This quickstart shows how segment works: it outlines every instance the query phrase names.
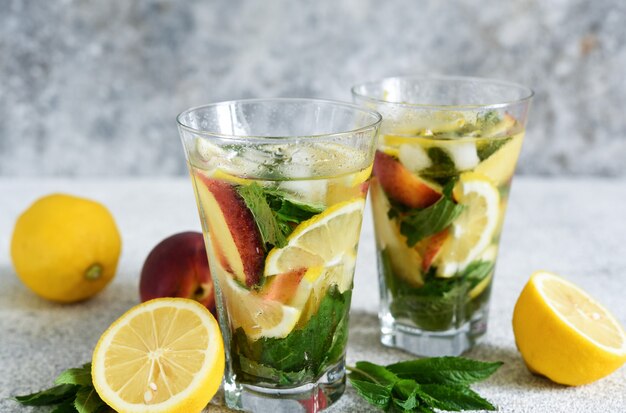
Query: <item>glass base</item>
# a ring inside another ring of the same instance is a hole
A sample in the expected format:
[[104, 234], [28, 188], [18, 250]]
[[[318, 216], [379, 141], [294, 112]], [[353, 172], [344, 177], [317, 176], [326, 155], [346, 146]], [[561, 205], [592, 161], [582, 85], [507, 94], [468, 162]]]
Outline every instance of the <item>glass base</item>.
[[345, 365], [343, 360], [332, 367], [316, 382], [292, 388], [272, 388], [238, 383], [234, 380], [226, 377], [224, 384], [224, 393], [226, 405], [232, 409], [259, 412], [285, 413], [290, 412], [300, 412], [313, 413], [321, 411], [328, 407], [338, 400], [345, 391]]
[[486, 331], [486, 317], [476, 318], [465, 323], [459, 327], [443, 331], [427, 331], [399, 322], [389, 314], [380, 318], [381, 324], [381, 344], [390, 347], [399, 348], [416, 355], [426, 357], [457, 356], [472, 348]]

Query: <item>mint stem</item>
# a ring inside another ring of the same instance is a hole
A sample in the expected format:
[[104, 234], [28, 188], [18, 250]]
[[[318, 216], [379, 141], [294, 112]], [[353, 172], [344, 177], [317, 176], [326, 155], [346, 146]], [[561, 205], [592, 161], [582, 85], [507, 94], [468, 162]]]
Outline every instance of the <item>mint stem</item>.
[[357, 373], [364, 376], [368, 378], [377, 384], [381, 384], [381, 382], [379, 381], [373, 376], [355, 367], [350, 366], [346, 366], [346, 370]]

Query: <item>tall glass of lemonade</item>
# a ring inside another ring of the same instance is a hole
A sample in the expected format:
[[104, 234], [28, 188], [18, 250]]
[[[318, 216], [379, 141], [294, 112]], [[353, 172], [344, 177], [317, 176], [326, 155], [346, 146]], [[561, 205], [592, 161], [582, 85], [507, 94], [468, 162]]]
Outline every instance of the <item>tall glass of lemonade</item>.
[[349, 311], [358, 241], [375, 151], [381, 115], [351, 104], [309, 99], [264, 99], [223, 102], [187, 110], [177, 117], [195, 193], [216, 292], [217, 308], [226, 348], [225, 398], [228, 407], [256, 411], [319, 411], [338, 399], [345, 387], [344, 367]]
[[458, 355], [471, 347], [486, 331], [489, 299], [509, 190], [523, 140], [532, 91], [520, 85], [492, 80], [456, 77], [395, 77], [359, 85], [352, 88], [354, 100], [365, 107], [377, 110], [383, 117], [379, 146], [375, 156], [371, 193], [378, 259], [381, 304], [379, 313], [383, 343], [424, 356]]

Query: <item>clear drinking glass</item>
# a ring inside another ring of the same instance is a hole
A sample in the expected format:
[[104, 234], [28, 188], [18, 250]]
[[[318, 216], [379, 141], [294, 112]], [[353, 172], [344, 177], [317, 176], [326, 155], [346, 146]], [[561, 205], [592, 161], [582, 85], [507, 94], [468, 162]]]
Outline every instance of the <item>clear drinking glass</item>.
[[520, 85], [493, 80], [458, 77], [395, 77], [358, 85], [352, 89], [354, 101], [383, 115], [380, 140], [374, 163], [371, 197], [376, 239], [381, 303], [379, 311], [383, 344], [404, 349], [415, 354], [426, 356], [457, 355], [470, 348], [486, 332], [490, 292], [511, 181], [522, 145], [532, 91]]
[[225, 400], [230, 408], [258, 411], [319, 411], [340, 398], [345, 386], [344, 364], [348, 327], [348, 317], [358, 241], [381, 117], [378, 113], [345, 103], [307, 99], [261, 99], [216, 103], [184, 111], [177, 119], [195, 192], [216, 293], [216, 303], [226, 351]]

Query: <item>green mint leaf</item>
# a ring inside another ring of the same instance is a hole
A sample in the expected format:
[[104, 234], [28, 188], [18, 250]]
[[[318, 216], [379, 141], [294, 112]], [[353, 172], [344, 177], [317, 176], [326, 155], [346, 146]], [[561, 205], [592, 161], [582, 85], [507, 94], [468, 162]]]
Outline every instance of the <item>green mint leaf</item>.
[[414, 411], [419, 406], [419, 402], [417, 398], [419, 385], [413, 380], [401, 379], [393, 386], [393, 403], [405, 411]]
[[459, 357], [435, 357], [401, 362], [389, 365], [387, 369], [401, 378], [411, 379], [421, 384], [435, 384], [466, 385], [486, 379], [494, 373], [504, 363], [500, 362], [485, 362]]
[[255, 183], [237, 187], [237, 191], [252, 214], [258, 227], [264, 244], [270, 244], [279, 248], [284, 247], [287, 243], [286, 238], [278, 223], [274, 214], [267, 201], [262, 187]]
[[503, 146], [513, 138], [498, 138], [496, 139], [486, 139], [477, 143], [477, 154], [481, 162], [482, 161], [488, 158], [496, 152]]
[[313, 375], [307, 374], [307, 370], [302, 370], [298, 372], [284, 372], [258, 363], [242, 355], [238, 355], [241, 371], [250, 375], [256, 378], [268, 380], [269, 383], [277, 383], [286, 386], [295, 383], [300, 383], [308, 378], [313, 379]]
[[74, 402], [74, 406], [79, 413], [96, 413], [102, 408], [107, 406], [100, 398], [95, 389], [91, 386], [82, 386], [78, 391]]
[[[351, 295], [351, 291], [340, 293], [337, 287], [333, 285], [329, 289], [321, 301], [317, 312], [301, 328], [297, 328], [284, 338], [262, 338], [255, 340], [249, 339], [241, 328], [236, 330], [231, 339], [232, 354], [241, 355], [261, 365], [283, 373], [298, 373], [315, 377], [330, 365], [336, 363], [344, 351], [347, 340], [347, 321]], [[254, 370], [249, 369], [245, 373], [253, 376], [257, 374]], [[287, 374], [283, 376], [289, 381], [296, 376]], [[235, 360], [236, 368], [242, 369], [241, 362]], [[259, 372], [260, 375], [267, 374], [267, 370]], [[292, 382], [288, 384], [302, 384]]]
[[286, 192], [275, 188], [265, 188], [264, 190], [266, 198], [270, 206], [277, 216], [280, 221], [287, 222], [291, 222], [297, 224], [310, 218], [324, 211], [324, 206], [322, 205], [306, 204], [293, 199], [293, 196]]
[[475, 125], [475, 129], [482, 130], [486, 130], [494, 127], [500, 123], [501, 119], [498, 112], [495, 110], [490, 110], [478, 115], [476, 121]]
[[70, 399], [56, 406], [50, 413], [78, 413], [74, 405], [74, 399]]
[[78, 391], [79, 386], [68, 384], [62, 384], [45, 390], [27, 395], [19, 396], [14, 397], [16, 401], [23, 405], [32, 406], [43, 406], [61, 403], [69, 399], [73, 399]]
[[89, 363], [80, 368], [73, 368], [63, 371], [55, 380], [55, 384], [59, 385], [62, 384], [70, 384], [84, 386], [92, 386], [91, 369], [91, 363]]
[[392, 398], [391, 393], [391, 389], [385, 386], [368, 381], [358, 380], [348, 376], [349, 381], [358, 394], [369, 403], [381, 409], [386, 410], [388, 409], [390, 402]]
[[442, 410], [452, 411], [473, 410], [496, 410], [495, 406], [465, 385], [435, 384], [422, 384], [419, 388], [420, 396], [430, 407]]
[[399, 378], [384, 367], [376, 364], [365, 361], [360, 361], [356, 363], [355, 368], [351, 369], [351, 374], [354, 374], [356, 378], [363, 380], [371, 381], [371, 382], [385, 386], [393, 385], [400, 380]]
[[432, 162], [429, 167], [419, 171], [419, 175], [424, 178], [432, 180], [442, 185], [446, 185], [450, 180], [459, 174], [459, 171], [457, 171], [456, 166], [450, 155], [443, 148], [434, 146], [427, 149], [427, 153]]
[[276, 247], [281, 248], [287, 245], [286, 239], [293, 230], [293, 226], [318, 214], [324, 210], [324, 206], [303, 203], [292, 199], [292, 195], [284, 191], [274, 188], [265, 188], [256, 183], [237, 187], [237, 191], [244, 200], [245, 204], [252, 213], [259, 229], [264, 243]]
[[[455, 203], [447, 192], [452, 191], [445, 188], [443, 196], [434, 204], [424, 209], [415, 209], [399, 217], [400, 223], [400, 232], [407, 238], [406, 242], [409, 247], [413, 247], [421, 240], [431, 235], [433, 235], [445, 229], [460, 215], [464, 208], [464, 206]], [[446, 188], [451, 187], [450, 183]]]
[[471, 262], [462, 273], [461, 277], [466, 280], [470, 283], [472, 287], [478, 284], [482, 280], [488, 276], [493, 272], [495, 265], [494, 261], [487, 261], [479, 260]]

